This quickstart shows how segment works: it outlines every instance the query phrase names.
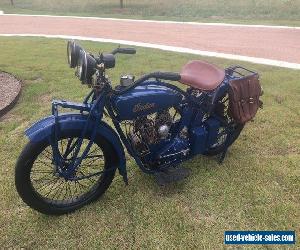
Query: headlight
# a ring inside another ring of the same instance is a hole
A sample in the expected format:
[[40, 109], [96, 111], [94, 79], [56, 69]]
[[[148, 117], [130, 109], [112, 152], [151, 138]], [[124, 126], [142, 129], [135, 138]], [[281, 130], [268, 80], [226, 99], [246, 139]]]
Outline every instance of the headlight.
[[68, 41], [67, 48], [68, 63], [71, 68], [75, 68], [78, 64], [79, 56], [80, 56], [80, 52], [84, 50], [83, 49], [73, 41]]
[[93, 73], [94, 75], [96, 66], [96, 61], [93, 57], [82, 50], [83, 51], [80, 51], [78, 63], [77, 68], [77, 75], [80, 80], [84, 83], [87, 84], [91, 84]]

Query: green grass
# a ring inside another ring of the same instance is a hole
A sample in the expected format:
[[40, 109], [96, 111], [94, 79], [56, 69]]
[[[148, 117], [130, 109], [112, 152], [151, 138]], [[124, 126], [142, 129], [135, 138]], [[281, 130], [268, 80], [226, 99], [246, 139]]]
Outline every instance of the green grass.
[[[66, 65], [65, 41], [37, 38], [0, 38], [0, 70], [11, 72], [23, 80], [23, 89], [21, 97], [16, 107], [1, 119], [0, 126], [0, 207], [0, 242], [1, 248], [97, 248], [117, 249], [121, 248], [178, 249], [223, 249], [223, 230], [296, 230], [299, 239], [300, 211], [300, 88], [299, 82], [300, 71], [243, 63], [239, 64], [260, 72], [265, 94], [263, 98], [265, 108], [259, 112], [254, 122], [247, 124], [240, 137], [230, 149], [223, 165], [218, 165], [216, 159], [199, 156], [184, 164], [192, 169], [192, 175], [185, 181], [163, 188], [158, 187], [153, 178], [142, 173], [131, 159], [128, 163], [129, 187], [124, 185], [118, 174], [106, 194], [98, 201], [72, 214], [59, 217], [51, 217], [40, 214], [27, 207], [17, 195], [14, 185], [14, 166], [19, 153], [27, 141], [23, 134], [24, 129], [40, 118], [50, 113], [50, 102], [52, 98], [61, 98], [80, 101], [89, 90], [74, 77], [73, 71]], [[183, 64], [192, 59], [203, 59], [225, 67], [238, 62], [167, 52], [150, 49], [139, 48], [136, 56], [118, 55], [116, 68], [107, 72], [116, 83], [121, 73], [131, 72], [137, 76], [147, 72], [158, 70], [178, 71]], [[116, 45], [87, 42], [81, 42], [83, 46], [93, 52], [101, 51], [111, 51]], [[282, 249], [282, 246], [272, 246], [272, 249]]]
[[125, 6], [124, 10], [119, 8], [119, 0], [104, 0], [100, 1], [84, 0], [72, 0], [68, 1], [48, 0], [15, 0], [15, 7], [12, 7], [9, 0], [0, 0], [0, 8], [9, 13], [51, 14], [64, 15], [94, 16], [109, 17], [148, 19], [190, 21], [213, 22], [221, 22], [244, 23], [259, 24], [300, 25], [300, 0], [237, 0], [233, 1], [219, 0], [213, 0], [209, 1], [205, 0], [157, 0], [153, 1], [143, 0], [124, 0]]

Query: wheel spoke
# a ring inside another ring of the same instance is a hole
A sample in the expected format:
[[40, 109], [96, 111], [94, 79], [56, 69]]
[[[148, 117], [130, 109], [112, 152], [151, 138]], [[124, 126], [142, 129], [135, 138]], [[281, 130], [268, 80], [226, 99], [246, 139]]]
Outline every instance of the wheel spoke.
[[59, 184], [58, 180], [57, 178], [56, 182], [53, 183], [49, 189], [51, 190], [44, 196], [47, 198], [51, 192], [52, 192], [55, 187], [55, 185], [56, 187], [58, 182]]
[[[103, 152], [99, 150], [101, 149], [97, 148], [94, 148], [91, 152], [91, 149], [87, 155], [88, 156], [90, 156], [92, 154], [98, 152], [96, 151]], [[102, 153], [101, 155], [103, 156]]]
[[70, 182], [66, 182], [67, 189], [67, 193], [70, 194], [66, 197], [70, 197], [72, 200], [72, 194], [70, 186]]
[[[63, 184], [65, 182], [61, 181], [60, 180], [60, 184], [59, 184], [57, 188], [56, 186], [56, 191], [52, 197], [53, 201], [57, 196], [58, 201], [60, 196], [60, 195], [62, 191], [62, 189], [60, 188]], [[56, 195], [59, 194], [58, 196]]]
[[88, 159], [89, 158], [99, 158], [97, 159], [102, 158], [103, 158], [103, 155], [90, 155], [92, 156], [88, 155], [84, 158]]
[[52, 170], [53, 168], [52, 162], [51, 164], [47, 162], [42, 161], [39, 159], [35, 161], [37, 162], [35, 163], [39, 163], [47, 166], [51, 168]]
[[50, 179], [51, 176], [47, 175], [44, 175], [40, 178], [36, 179], [32, 178], [32, 182], [33, 181], [37, 183], [42, 182], [49, 180], [48, 181], [52, 180], [52, 178]]
[[75, 181], [73, 182], [75, 189], [75, 194], [76, 196], [78, 192], [77, 187], [77, 183]]
[[76, 183], [79, 183], [77, 184], [84, 188], [88, 187], [88, 186], [81, 183], [79, 182], [83, 180], [75, 180]]
[[[92, 165], [98, 158], [99, 160], [99, 157], [95, 158], [91, 158], [91, 160], [89, 160], [89, 161], [84, 163], [85, 167], [86, 166]], [[82, 164], [82, 163], [81, 162], [81, 164]], [[79, 167], [80, 167], [80, 166], [79, 165]]]
[[37, 188], [40, 192], [44, 190], [46, 190], [47, 187], [54, 182], [58, 181], [56, 180], [58, 179], [53, 179], [45, 183], [43, 184], [45, 185], [42, 185]]
[[[90, 182], [94, 185], [95, 184], [95, 180], [94, 183], [91, 179], [92, 177], [88, 178], [84, 178], [84, 179], [89, 181]], [[79, 172], [83, 177], [86, 176], [82, 171], [79, 171]]]
[[36, 174], [34, 173], [39, 174], [49, 174], [53, 173], [53, 171], [47, 170], [35, 170], [31, 171], [32, 174]]
[[48, 152], [48, 151], [46, 148], [41, 154], [51, 161], [52, 163], [52, 153]]

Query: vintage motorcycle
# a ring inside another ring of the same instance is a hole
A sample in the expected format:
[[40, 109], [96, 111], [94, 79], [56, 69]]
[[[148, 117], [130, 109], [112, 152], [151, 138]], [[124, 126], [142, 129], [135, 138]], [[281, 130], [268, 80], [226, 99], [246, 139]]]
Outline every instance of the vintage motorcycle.
[[[53, 100], [52, 105], [52, 115], [37, 122], [25, 131], [29, 140], [18, 159], [16, 166], [15, 177], [16, 188], [23, 201], [32, 208], [44, 214], [64, 214], [75, 210], [99, 198], [109, 188], [117, 169], [126, 184], [128, 184], [124, 146], [143, 172], [154, 175], [160, 185], [183, 179], [189, 175], [189, 170], [178, 165], [183, 162], [197, 155], [218, 155], [221, 163], [228, 148], [238, 137], [246, 122], [253, 119], [260, 103], [259, 97], [262, 93], [257, 73], [238, 66], [231, 67], [224, 70], [206, 62], [194, 60], [182, 67], [181, 73], [156, 72], [145, 75], [136, 81], [132, 75], [121, 76], [120, 84], [114, 88], [104, 71], [115, 66], [115, 57], [116, 53], [135, 54], [136, 50], [132, 48], [118, 48], [110, 53], [102, 53], [96, 56], [89, 53], [73, 41], [69, 41], [67, 46], [68, 62], [71, 68], [76, 68], [76, 76], [92, 89], [81, 104], [62, 100]], [[165, 81], [178, 81], [186, 85], [185, 91]], [[61, 113], [60, 109], [72, 109], [71, 113]], [[115, 131], [110, 124], [114, 125]]]

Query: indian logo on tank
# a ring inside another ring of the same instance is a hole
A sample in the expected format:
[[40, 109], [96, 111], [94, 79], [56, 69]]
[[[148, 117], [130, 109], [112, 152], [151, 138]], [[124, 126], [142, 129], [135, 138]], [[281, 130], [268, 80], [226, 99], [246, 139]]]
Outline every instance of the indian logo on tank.
[[145, 104], [139, 103], [135, 105], [133, 109], [133, 111], [134, 113], [139, 112], [145, 111], [151, 109], [155, 107], [155, 103], [147, 103]]

